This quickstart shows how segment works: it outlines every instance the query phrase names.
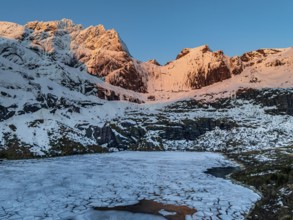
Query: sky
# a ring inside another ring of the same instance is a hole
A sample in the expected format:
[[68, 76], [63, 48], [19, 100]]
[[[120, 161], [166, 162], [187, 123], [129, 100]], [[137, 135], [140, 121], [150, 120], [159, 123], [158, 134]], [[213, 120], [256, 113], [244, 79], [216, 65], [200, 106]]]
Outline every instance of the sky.
[[103, 24], [107, 30], [113, 28], [118, 32], [130, 51], [133, 57], [144, 62], [150, 59], [156, 59], [162, 64], [174, 59], [183, 48], [191, 48], [207, 44], [213, 50], [223, 50], [228, 56], [240, 55], [245, 52], [262, 48], [280, 48], [293, 46], [293, 0], [247, 0], [243, 1], [239, 0], [124, 0], [46, 0], [6, 0], [0, 2], [0, 21], [9, 21], [21, 24], [36, 20], [42, 21], [57, 20], [64, 18], [72, 19], [74, 23], [81, 24], [85, 27], [92, 25]]

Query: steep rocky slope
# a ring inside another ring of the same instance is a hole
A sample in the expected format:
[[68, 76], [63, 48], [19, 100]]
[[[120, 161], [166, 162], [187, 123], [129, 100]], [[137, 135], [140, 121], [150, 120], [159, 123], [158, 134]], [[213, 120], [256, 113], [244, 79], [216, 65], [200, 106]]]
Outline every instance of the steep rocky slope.
[[133, 58], [115, 30], [106, 30], [101, 26], [84, 28], [68, 20], [64, 19], [60, 21], [46, 22], [31, 22], [23, 26], [7, 22], [0, 22], [0, 156], [10, 158], [26, 158], [36, 156], [49, 156], [128, 149], [151, 150], [205, 150], [233, 152], [280, 146], [288, 146], [293, 144], [293, 89], [293, 49], [263, 49], [246, 53], [238, 57], [228, 57], [221, 51], [212, 52], [208, 46], [182, 50], [175, 60], [161, 67], [154, 59], [148, 62], [141, 62]]
[[[91, 26], [87, 28], [74, 24], [71, 20], [63, 19], [62, 20], [49, 22], [30, 22], [23, 26], [7, 22], [1, 22], [0, 37], [16, 40], [20, 44], [38, 54], [44, 54], [53, 60], [78, 69], [82, 71], [84, 69], [89, 73], [101, 77], [105, 77], [105, 81], [114, 85], [140, 92], [146, 92], [143, 74], [136, 69], [136, 61], [131, 56], [126, 46], [115, 30], [106, 30], [101, 24], [95, 27]], [[21, 57], [23, 55], [17, 54]]]
[[181, 51], [175, 60], [168, 63], [164, 66], [160, 66], [153, 64], [145, 63], [145, 68], [149, 73], [151, 80], [149, 80], [148, 91], [152, 92], [160, 90], [167, 91], [181, 91], [200, 88], [230, 78], [234, 74], [239, 74], [242, 70], [242, 66], [240, 58], [238, 57], [231, 58], [227, 56], [221, 51], [212, 52], [207, 45], [191, 49], [186, 48]]

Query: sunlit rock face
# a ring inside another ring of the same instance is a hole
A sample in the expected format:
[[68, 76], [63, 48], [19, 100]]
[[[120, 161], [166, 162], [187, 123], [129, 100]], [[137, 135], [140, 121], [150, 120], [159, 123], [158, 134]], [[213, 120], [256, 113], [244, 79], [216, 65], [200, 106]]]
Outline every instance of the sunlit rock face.
[[[29, 22], [24, 26], [32, 32], [27, 40], [34, 46], [39, 45], [46, 52], [52, 55], [53, 57], [73, 66], [84, 64], [89, 73], [101, 76], [107, 76], [110, 72], [119, 68], [115, 61], [127, 60], [129, 53], [126, 47], [115, 30], [106, 30], [101, 24], [95, 27], [91, 26], [87, 28], [84, 28], [80, 25], [75, 24], [70, 20], [64, 19], [60, 21], [46, 22]], [[112, 63], [111, 65], [107, 59], [111, 59]], [[106, 68], [102, 68], [107, 64], [108, 64]], [[75, 61], [70, 59], [68, 58], [75, 59]]]
[[53, 59], [58, 60], [72, 67], [86, 69], [88, 73], [101, 77], [105, 77], [105, 81], [114, 85], [139, 92], [146, 92], [146, 88], [143, 82], [143, 73], [138, 70], [126, 46], [118, 34], [115, 30], [107, 30], [101, 25], [84, 28], [80, 25], [74, 24], [71, 20], [63, 19], [64, 20], [49, 22], [30, 22], [24, 26], [32, 32], [27, 39], [34, 47], [42, 47], [40, 49], [51, 55]]

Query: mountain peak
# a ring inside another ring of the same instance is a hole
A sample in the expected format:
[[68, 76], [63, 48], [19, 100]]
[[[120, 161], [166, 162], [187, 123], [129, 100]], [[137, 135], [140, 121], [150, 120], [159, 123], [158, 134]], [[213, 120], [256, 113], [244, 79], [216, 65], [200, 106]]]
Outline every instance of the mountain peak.
[[14, 39], [18, 39], [22, 38], [22, 36], [25, 32], [25, 28], [23, 26], [16, 23], [10, 22], [0, 22], [0, 36], [5, 38]]
[[155, 59], [150, 59], [152, 60], [148, 60], [146, 63], [152, 64], [157, 66], [161, 66], [161, 64]]
[[210, 52], [212, 52], [208, 45], [203, 45], [198, 47], [192, 48], [185, 48], [177, 55], [176, 60], [179, 59], [183, 57], [191, 52], [198, 52], [205, 53], [209, 51]]
[[73, 21], [72, 20], [63, 18], [64, 19], [52, 21], [35, 21], [29, 22], [24, 26], [27, 28], [32, 29], [35, 31], [44, 31], [49, 32], [47, 31], [65, 30], [80, 30], [83, 28], [82, 25], [73, 23]]

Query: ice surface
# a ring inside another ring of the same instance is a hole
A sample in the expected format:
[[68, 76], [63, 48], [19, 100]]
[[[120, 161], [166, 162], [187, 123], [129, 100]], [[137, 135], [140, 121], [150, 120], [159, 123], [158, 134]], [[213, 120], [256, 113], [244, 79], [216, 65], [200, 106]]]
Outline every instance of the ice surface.
[[165, 220], [165, 218], [160, 216], [153, 215], [147, 214], [134, 213], [123, 211], [90, 211], [78, 216], [73, 219], [76, 220], [139, 220]]
[[233, 183], [229, 180], [214, 177], [203, 172], [209, 168], [236, 165], [219, 154], [211, 153], [185, 152], [117, 152], [119, 153], [64, 157], [38, 160], [4, 161], [0, 164], [0, 219], [24, 219], [28, 218], [43, 219], [67, 219], [81, 216], [90, 216], [91, 208], [97, 206], [117, 206], [134, 204], [143, 199], [147, 199], [168, 204], [185, 205], [199, 210], [193, 217], [194, 219], [219, 216], [223, 219], [243, 219], [245, 214], [259, 198], [258, 194], [247, 188]]

